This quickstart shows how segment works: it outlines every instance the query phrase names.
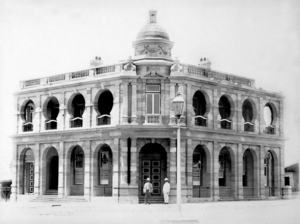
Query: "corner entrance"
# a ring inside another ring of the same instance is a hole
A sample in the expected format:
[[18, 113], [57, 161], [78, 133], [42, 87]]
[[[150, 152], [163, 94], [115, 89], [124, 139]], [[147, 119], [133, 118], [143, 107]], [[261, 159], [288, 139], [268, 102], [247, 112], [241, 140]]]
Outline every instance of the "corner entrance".
[[151, 182], [153, 186], [153, 190], [151, 200], [152, 203], [163, 203], [163, 196], [162, 187], [163, 189], [164, 180], [167, 176], [166, 168], [167, 166], [167, 157], [165, 149], [161, 145], [157, 143], [147, 143], [141, 150], [139, 154], [140, 171], [139, 186], [139, 202], [142, 203], [144, 202], [144, 196], [143, 187], [146, 182], [147, 178], [150, 178], [150, 182]]

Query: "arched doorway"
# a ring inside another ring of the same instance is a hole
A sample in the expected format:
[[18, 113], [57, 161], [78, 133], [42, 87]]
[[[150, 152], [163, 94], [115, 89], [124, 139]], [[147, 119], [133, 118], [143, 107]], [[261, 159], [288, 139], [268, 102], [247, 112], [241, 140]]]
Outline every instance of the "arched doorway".
[[77, 145], [77, 146], [74, 147], [71, 154], [70, 163], [70, 175], [69, 179], [70, 187], [70, 195], [84, 195], [84, 153], [81, 147]]
[[99, 149], [95, 151], [95, 155], [94, 158], [95, 158], [97, 162], [95, 163], [93, 168], [95, 173], [93, 181], [95, 186], [94, 191], [94, 196], [112, 196], [112, 185], [113, 163], [113, 157], [111, 148], [106, 144], [103, 144]]
[[139, 154], [140, 173], [139, 188], [139, 196], [142, 197], [144, 196], [143, 187], [145, 183], [147, 178], [150, 178], [151, 182], [153, 186], [153, 190], [152, 197], [154, 201], [157, 198], [161, 198], [162, 194], [162, 189], [164, 182], [164, 180], [167, 176], [167, 155], [165, 149], [160, 144], [156, 143], [149, 143], [144, 145]]
[[208, 164], [208, 160], [207, 155], [204, 148], [200, 145], [199, 145], [194, 149], [193, 156], [193, 163], [192, 174], [193, 182], [192, 180], [193, 186], [193, 197], [197, 198], [204, 197], [209, 197], [209, 188], [208, 190], [209, 184], [209, 174], [207, 171]]
[[35, 174], [34, 167], [34, 156], [33, 152], [30, 148], [26, 148], [24, 153], [23, 156], [21, 154], [21, 163], [23, 178], [22, 176], [23, 187], [22, 184], [20, 184], [21, 188], [21, 193], [24, 194], [33, 194], [34, 192], [34, 172]]
[[233, 166], [232, 157], [228, 148], [227, 147], [223, 147], [219, 155], [219, 194], [220, 198], [226, 198], [234, 196], [232, 194], [231, 187], [232, 189], [232, 183], [234, 183], [234, 170]]
[[270, 197], [275, 196], [275, 175], [274, 164], [275, 162], [274, 157], [271, 151], [268, 151], [266, 154], [264, 161], [264, 166], [265, 184], [265, 196]]
[[243, 156], [243, 171], [242, 175], [243, 187], [243, 196], [245, 197], [250, 196], [254, 196], [254, 184], [255, 180], [254, 169], [254, 159], [251, 151], [249, 150], [251, 149], [246, 149]]
[[46, 157], [44, 159], [46, 162], [46, 170], [43, 171], [43, 173], [47, 174], [43, 178], [43, 179], [44, 184], [46, 180], [46, 187], [45, 194], [57, 194], [58, 192], [58, 187], [59, 167], [59, 159], [57, 150], [53, 147], [51, 147], [44, 153], [46, 153]]

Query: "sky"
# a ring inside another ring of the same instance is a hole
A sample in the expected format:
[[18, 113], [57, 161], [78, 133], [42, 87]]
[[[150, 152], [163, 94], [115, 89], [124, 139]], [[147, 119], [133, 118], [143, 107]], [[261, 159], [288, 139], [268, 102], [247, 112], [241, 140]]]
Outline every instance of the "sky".
[[0, 180], [10, 176], [9, 164], [12, 158], [12, 141], [10, 137], [16, 133], [16, 128], [12, 125], [16, 115], [13, 103], [13, 93], [19, 90], [19, 81], [28, 79], [44, 77], [87, 68], [91, 60], [96, 56], [100, 56], [105, 64], [115, 63], [134, 55], [132, 44], [141, 28], [148, 22], [148, 10], [157, 10], [157, 22], [166, 29], [174, 46], [171, 54], [183, 63], [197, 65], [202, 57], [210, 58], [212, 65], [212, 69], [224, 72], [248, 77], [256, 80], [256, 87], [275, 92], [280, 92], [285, 96], [284, 105], [284, 126], [286, 140], [285, 147], [285, 164], [289, 165], [299, 161], [300, 155], [300, 113], [300, 102], [296, 94], [300, 86], [300, 1], [294, 0], [257, 0], [241, 1], [211, 0], [207, 1], [195, 0], [152, 0], [148, 1], [136, 0], [111, 1], [99, 0], [0, 0], [0, 122], [1, 126], [0, 131], [1, 152], [0, 161]]

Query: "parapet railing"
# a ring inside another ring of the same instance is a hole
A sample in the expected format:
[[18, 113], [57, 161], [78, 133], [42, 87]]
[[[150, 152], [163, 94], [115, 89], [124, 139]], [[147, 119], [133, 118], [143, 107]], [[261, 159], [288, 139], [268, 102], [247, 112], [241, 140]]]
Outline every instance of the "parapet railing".
[[[97, 77], [109, 73], [119, 72], [123, 71], [124, 65], [127, 63], [126, 62], [115, 64], [113, 65], [101, 66], [88, 69], [56, 75], [31, 80], [21, 81], [20, 85], [21, 89], [34, 87], [42, 85], [49, 85], [60, 82], [64, 82], [91, 77]], [[195, 75], [200, 76], [214, 80], [223, 81], [223, 80], [236, 85], [245, 85], [250, 87], [254, 85], [254, 80], [220, 72], [198, 66], [186, 64], [182, 64], [182, 72], [187, 75]]]
[[100, 76], [100, 75], [108, 73], [119, 72], [123, 70], [124, 63], [119, 63], [119, 64], [97, 67], [84, 70], [83, 70], [72, 72], [56, 75], [41, 78], [29, 80], [21, 81], [20, 84], [21, 89], [28, 88], [30, 88], [43, 85], [49, 85], [60, 82], [66, 82], [74, 80], [86, 78], [95, 76], [96, 77]]

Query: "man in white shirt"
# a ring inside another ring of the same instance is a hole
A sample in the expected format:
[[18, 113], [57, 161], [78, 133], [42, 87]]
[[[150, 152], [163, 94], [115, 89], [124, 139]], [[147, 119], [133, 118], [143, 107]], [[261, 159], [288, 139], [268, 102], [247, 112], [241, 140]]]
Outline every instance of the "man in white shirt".
[[150, 204], [150, 200], [152, 191], [153, 191], [153, 187], [151, 183], [150, 182], [150, 178], [146, 178], [148, 179], [145, 181], [147, 181], [144, 185], [143, 191], [145, 194], [145, 204]]
[[165, 182], [163, 188], [164, 200], [164, 204], [168, 204], [169, 200], [169, 197], [170, 185], [168, 181], [168, 178], [165, 178]]

